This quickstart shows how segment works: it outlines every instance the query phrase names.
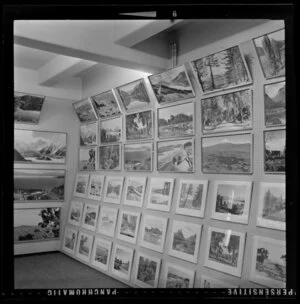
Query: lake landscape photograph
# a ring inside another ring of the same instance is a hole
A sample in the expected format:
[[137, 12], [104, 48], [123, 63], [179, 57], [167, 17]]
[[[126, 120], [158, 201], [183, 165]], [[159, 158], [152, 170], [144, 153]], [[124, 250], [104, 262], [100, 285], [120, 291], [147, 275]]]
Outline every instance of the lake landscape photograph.
[[125, 144], [124, 147], [124, 167], [125, 171], [152, 171], [152, 161], [153, 147], [153, 143], [138, 143], [136, 144]]
[[90, 98], [94, 101], [95, 109], [100, 119], [101, 118], [106, 118], [117, 115], [122, 115], [119, 104], [112, 90], [108, 90], [110, 91], [104, 92], [102, 93], [92, 97]]

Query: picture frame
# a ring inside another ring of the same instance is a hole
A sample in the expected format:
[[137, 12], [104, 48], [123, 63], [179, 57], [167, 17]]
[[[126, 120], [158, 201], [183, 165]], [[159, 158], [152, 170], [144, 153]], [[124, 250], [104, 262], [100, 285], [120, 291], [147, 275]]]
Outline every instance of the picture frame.
[[86, 124], [81, 124], [80, 127], [80, 132], [79, 136], [80, 140], [80, 145], [81, 147], [92, 146], [98, 145], [98, 122], [96, 122], [98, 121]]
[[210, 276], [205, 275], [201, 275], [201, 283], [200, 288], [239, 288], [239, 287], [228, 283], [228, 282], [214, 278]]
[[90, 176], [88, 188], [87, 193], [87, 198], [90, 199], [94, 200], [101, 201], [102, 197], [103, 187], [104, 189], [105, 176], [103, 175], [91, 173]]
[[106, 181], [104, 191], [104, 197], [103, 201], [109, 203], [120, 204], [121, 194], [122, 196], [123, 185], [124, 177], [122, 176], [106, 176]]
[[257, 236], [253, 236], [253, 248], [251, 269], [250, 276], [250, 281], [269, 287], [274, 288], [286, 288], [286, 242], [283, 240], [274, 239], [265, 237]]
[[188, 268], [179, 266], [177, 264], [169, 263], [170, 262], [166, 263], [164, 277], [163, 281], [164, 283], [163, 287], [168, 288], [193, 288], [194, 285], [195, 271]]
[[98, 120], [98, 117], [94, 107], [91, 99], [89, 98], [88, 98], [81, 100], [77, 101], [72, 104], [75, 112], [80, 122], [81, 123], [85, 124], [90, 122], [94, 122]]
[[99, 170], [116, 171], [121, 171], [121, 145], [119, 144], [113, 144], [109, 145], [101, 146], [99, 148]]
[[85, 202], [84, 206], [81, 226], [86, 229], [93, 231], [95, 231], [97, 223], [99, 210], [99, 206], [94, 204], [86, 203]]
[[206, 202], [207, 191], [208, 185], [208, 180], [180, 180], [178, 197], [176, 206], [175, 213], [189, 216], [198, 217], [204, 217], [204, 213]]
[[69, 213], [68, 218], [68, 223], [73, 225], [76, 226], [80, 226], [82, 218], [83, 212], [84, 203], [79, 201], [73, 200], [70, 203]]
[[183, 100], [190, 99], [195, 97], [195, 93], [190, 80], [188, 74], [184, 65], [182, 65], [166, 70], [163, 72], [148, 76], [149, 81], [152, 88], [158, 104], [172, 103]]
[[188, 138], [184, 139], [172, 140], [164, 141], [157, 141], [157, 171], [160, 172], [193, 173], [195, 170], [195, 166], [194, 159], [195, 161], [194, 153], [195, 155], [194, 148], [194, 138]]
[[235, 231], [231, 229], [223, 229], [212, 227], [208, 227], [208, 236], [206, 249], [205, 254], [205, 259], [204, 266], [214, 269], [218, 271], [232, 275], [237, 277], [241, 277], [242, 268], [244, 251], [245, 241], [245, 233]]
[[78, 230], [68, 226], [66, 226], [64, 234], [63, 245], [62, 250], [63, 248], [63, 251], [73, 255], [75, 254], [76, 244], [76, 242], [78, 234]]
[[128, 211], [129, 210], [121, 210], [120, 213], [119, 218], [119, 222], [117, 234], [117, 238], [120, 240], [135, 244], [137, 239], [139, 229], [140, 219], [141, 213]]
[[76, 247], [76, 257], [86, 262], [89, 262], [90, 260], [93, 243], [94, 237], [92, 234], [84, 232], [85, 231], [79, 231]]
[[114, 237], [118, 215], [118, 209], [104, 206], [101, 206], [100, 210], [98, 228], [97, 227], [97, 232], [109, 237]]
[[202, 137], [201, 147], [202, 151], [201, 150], [202, 171], [203, 173], [230, 174], [253, 174], [253, 134], [249, 133], [245, 133], [243, 134], [239, 134], [208, 137]]
[[119, 117], [115, 117], [108, 119], [104, 120], [100, 120], [100, 143], [103, 144], [117, 143], [122, 142], [122, 129], [123, 131], [122, 125], [123, 123], [122, 116], [117, 116]]
[[78, 170], [81, 171], [95, 171], [98, 166], [97, 165], [97, 158], [98, 160], [97, 151], [97, 147], [95, 146], [86, 148], [79, 148], [79, 163]]
[[14, 129], [14, 163], [25, 163], [29, 165], [34, 164], [51, 164], [49, 165], [59, 164], [61, 165], [66, 164], [67, 150], [67, 133], [60, 132], [44, 131], [29, 130], [19, 129]]
[[65, 189], [66, 171], [63, 169], [32, 169], [14, 168], [14, 203], [24, 203], [51, 202], [63, 202], [65, 199]]
[[123, 204], [125, 205], [137, 207], [142, 207], [144, 201], [144, 197], [146, 188], [147, 177], [133, 176], [127, 176], [126, 179], [125, 193], [124, 200]]
[[89, 174], [85, 173], [79, 173], [79, 171], [76, 175], [76, 178], [73, 192], [73, 196], [84, 198], [86, 197], [88, 186], [89, 178]]
[[109, 267], [110, 257], [111, 259], [112, 242], [105, 239], [99, 237], [95, 237], [93, 248], [91, 256], [91, 264], [101, 270], [107, 272]]
[[124, 279], [122, 280], [130, 281], [132, 267], [132, 263], [134, 254], [134, 249], [120, 245], [120, 244], [115, 243], [115, 244], [112, 257], [111, 269], [111, 273], [119, 278]]
[[212, 207], [211, 214], [211, 218], [224, 221], [236, 222], [242, 224], [248, 224], [252, 189], [252, 181], [215, 181], [214, 186], [214, 191]]

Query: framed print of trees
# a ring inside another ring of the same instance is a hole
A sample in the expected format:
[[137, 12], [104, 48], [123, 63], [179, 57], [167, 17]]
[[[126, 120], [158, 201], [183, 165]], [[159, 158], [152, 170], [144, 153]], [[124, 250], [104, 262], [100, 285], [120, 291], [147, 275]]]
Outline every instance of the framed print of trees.
[[97, 121], [98, 117], [95, 110], [92, 102], [91, 99], [88, 98], [86, 99], [72, 103], [76, 114], [81, 124], [82, 123], [87, 123]]

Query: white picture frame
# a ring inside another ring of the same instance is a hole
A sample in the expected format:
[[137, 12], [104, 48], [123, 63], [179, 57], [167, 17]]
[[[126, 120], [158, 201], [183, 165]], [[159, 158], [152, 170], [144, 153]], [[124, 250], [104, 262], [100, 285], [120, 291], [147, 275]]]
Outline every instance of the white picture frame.
[[166, 288], [193, 288], [194, 284], [195, 275], [195, 271], [185, 267], [179, 266], [179, 265], [167, 262], [165, 265], [165, 270], [163, 280], [163, 287]]
[[100, 132], [100, 144], [105, 144], [103, 145], [114, 143], [118, 143], [122, 142], [123, 124], [123, 119], [122, 115], [117, 117], [113, 117], [109, 119], [101, 120], [99, 124]]
[[140, 219], [141, 213], [128, 211], [126, 210], [121, 210], [120, 213], [119, 217], [119, 221], [117, 233], [117, 238], [120, 240], [135, 244], [137, 239], [139, 229]]
[[95, 237], [92, 254], [91, 255], [91, 264], [99, 269], [107, 272], [108, 271], [111, 254], [112, 246], [112, 242], [107, 240], [100, 237]]
[[97, 233], [99, 233], [109, 237], [114, 237], [118, 215], [118, 209], [105, 206], [101, 206], [100, 210], [99, 219], [97, 230]]
[[98, 156], [98, 150], [96, 146], [91, 146], [89, 147], [79, 148], [78, 151], [79, 160], [78, 169], [80, 171], [93, 171], [97, 170], [98, 166], [97, 164]]
[[84, 198], [86, 197], [87, 189], [88, 188], [89, 174], [85, 173], [79, 173], [79, 171], [76, 175], [76, 178], [74, 187], [73, 196]]
[[86, 229], [90, 230], [95, 231], [97, 223], [99, 210], [99, 206], [94, 204], [86, 203], [85, 202], [83, 213], [81, 226]]
[[73, 200], [70, 203], [69, 213], [68, 218], [68, 223], [69, 223], [75, 226], [80, 226], [82, 218], [83, 212], [84, 203], [79, 201]]
[[125, 193], [124, 200], [123, 204], [126, 205], [137, 207], [142, 207], [144, 200], [147, 179], [146, 177], [136, 176], [127, 176], [126, 178]]
[[67, 226], [65, 227], [63, 243], [62, 247], [63, 251], [73, 255], [75, 254], [76, 246], [76, 242], [78, 234], [78, 230], [73, 228], [74, 227]]
[[96, 174], [90, 174], [89, 184], [88, 187], [87, 194], [87, 198], [90, 199], [94, 200], [101, 201], [102, 197], [103, 188], [104, 188], [105, 177], [104, 175]]
[[106, 176], [106, 181], [104, 191], [103, 201], [109, 203], [120, 204], [120, 202], [122, 194], [124, 177], [122, 176]]
[[84, 231], [79, 231], [76, 247], [76, 256], [80, 259], [86, 262], [89, 262], [91, 254], [94, 236], [88, 233], [82, 232]]
[[99, 129], [97, 120], [96, 122], [94, 122], [86, 124], [81, 124], [80, 127], [79, 131], [80, 147], [84, 147], [98, 145], [99, 141], [98, 140], [99, 135], [98, 134]]
[[229, 283], [225, 281], [214, 278], [210, 276], [205, 275], [201, 275], [201, 279], [200, 288], [237, 288], [240, 286], [236, 286]]

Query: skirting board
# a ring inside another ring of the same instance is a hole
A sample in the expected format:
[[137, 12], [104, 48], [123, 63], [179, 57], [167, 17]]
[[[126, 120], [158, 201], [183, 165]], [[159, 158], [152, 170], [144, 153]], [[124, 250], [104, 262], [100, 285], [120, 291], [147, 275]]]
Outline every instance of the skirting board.
[[28, 242], [14, 244], [14, 255], [30, 254], [34, 253], [47, 252], [55, 251], [59, 251], [61, 247], [61, 242], [58, 238], [58, 240], [52, 241]]

